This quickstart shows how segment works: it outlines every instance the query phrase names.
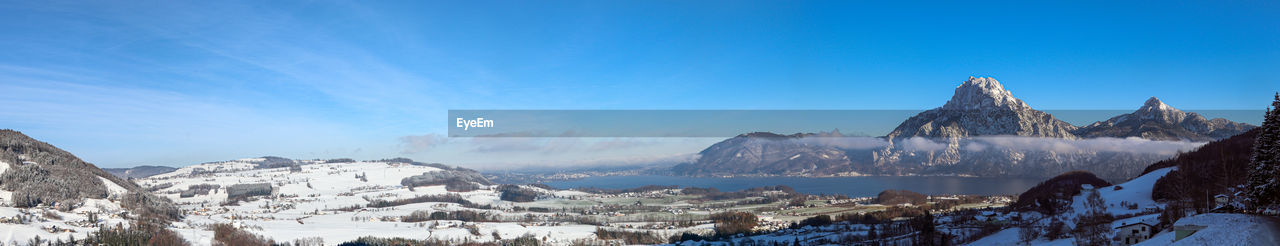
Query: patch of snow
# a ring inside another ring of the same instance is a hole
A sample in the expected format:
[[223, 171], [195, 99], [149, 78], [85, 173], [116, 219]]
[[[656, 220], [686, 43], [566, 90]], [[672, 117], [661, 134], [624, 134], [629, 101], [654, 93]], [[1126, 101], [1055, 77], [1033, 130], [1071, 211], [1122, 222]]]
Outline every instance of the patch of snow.
[[[1021, 242], [1018, 235], [1021, 229], [1016, 227], [1014, 228], [1005, 229], [993, 234], [970, 243], [966, 245], [980, 245], [1003, 246], [1026, 245]], [[1041, 237], [1040, 239], [1034, 240], [1029, 243], [1031, 245], [1060, 245], [1065, 246], [1074, 245], [1074, 238], [1069, 238], [1049, 241]]]
[[85, 199], [84, 204], [76, 209], [72, 210], [72, 212], [81, 213], [95, 212], [98, 213], [112, 213], [124, 210], [119, 204], [106, 199]]
[[1022, 228], [1008, 228], [1010, 229], [1005, 229], [970, 243], [969, 245], [1019, 245], [1019, 232]]
[[100, 176], [98, 178], [103, 182], [106, 187], [108, 191], [109, 196], [118, 197], [123, 196], [129, 192], [127, 189], [117, 184], [110, 180]]
[[1148, 239], [1133, 245], [1138, 246], [1161, 246], [1168, 245], [1174, 240], [1176, 236], [1174, 232], [1166, 230], [1154, 235], [1149, 239]]
[[[11, 206], [12, 196], [13, 191], [0, 190], [0, 206]], [[10, 164], [0, 160], [0, 176], [6, 171], [10, 169]], [[0, 243], [4, 243], [1, 240]]]

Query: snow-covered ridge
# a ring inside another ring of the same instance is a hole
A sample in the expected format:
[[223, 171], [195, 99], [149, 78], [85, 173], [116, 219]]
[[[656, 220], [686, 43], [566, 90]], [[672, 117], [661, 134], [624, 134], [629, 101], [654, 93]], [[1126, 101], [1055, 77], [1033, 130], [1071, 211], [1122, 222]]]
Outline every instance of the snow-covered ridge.
[[98, 177], [105, 185], [108, 192], [108, 197], [121, 197], [128, 193], [128, 189], [127, 189], [120, 185], [104, 177]]

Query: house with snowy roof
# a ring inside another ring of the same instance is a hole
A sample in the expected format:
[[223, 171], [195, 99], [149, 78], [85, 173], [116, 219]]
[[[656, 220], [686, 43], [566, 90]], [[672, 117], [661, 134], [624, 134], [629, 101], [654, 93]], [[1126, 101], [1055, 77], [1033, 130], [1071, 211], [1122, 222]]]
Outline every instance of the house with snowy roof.
[[1156, 214], [1144, 215], [1114, 221], [1112, 225], [1114, 230], [1114, 237], [1112, 237], [1112, 245], [1131, 245], [1139, 243], [1151, 238], [1156, 234], [1157, 226], [1159, 222], [1157, 213]]
[[1116, 235], [1113, 239], [1113, 245], [1131, 245], [1136, 244], [1151, 238], [1154, 233], [1155, 226], [1144, 222], [1137, 222], [1133, 223], [1125, 224], [1115, 228]]

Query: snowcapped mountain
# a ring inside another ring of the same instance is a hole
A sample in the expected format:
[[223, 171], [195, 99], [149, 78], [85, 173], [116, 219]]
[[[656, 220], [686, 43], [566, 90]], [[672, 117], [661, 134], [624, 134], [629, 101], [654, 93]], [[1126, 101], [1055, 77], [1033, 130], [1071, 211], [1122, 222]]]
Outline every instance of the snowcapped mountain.
[[1170, 106], [1155, 97], [1151, 97], [1139, 109], [1132, 113], [1116, 116], [1105, 121], [1100, 121], [1078, 129], [1073, 133], [1082, 137], [1137, 137], [1154, 140], [1171, 140], [1207, 141], [1221, 139], [1239, 134], [1256, 127], [1248, 124], [1234, 122], [1220, 118], [1210, 120], [1199, 114], [1192, 112], [1185, 112]]
[[[715, 144], [700, 152], [697, 161], [672, 167], [673, 172], [682, 175], [736, 176], [745, 175], [832, 176], [857, 175], [950, 175], [1048, 177], [1072, 170], [1086, 170], [1106, 179], [1121, 179], [1139, 175], [1146, 165], [1198, 147], [1204, 141], [1238, 134], [1251, 126], [1221, 119], [1207, 120], [1195, 113], [1186, 113], [1154, 100], [1136, 112], [1120, 116], [1082, 128], [1071, 125], [1047, 113], [1033, 109], [1025, 102], [1015, 97], [995, 79], [971, 77], [955, 89], [955, 93], [947, 103], [909, 118], [883, 138], [852, 138], [827, 134], [803, 134], [781, 135], [770, 133], [743, 134]], [[1124, 139], [1132, 136], [1144, 139]]]
[[886, 136], [891, 140], [912, 137], [943, 138], [956, 138], [987, 135], [1008, 135], [1063, 138], [1076, 138], [1071, 132], [1077, 128], [1048, 114], [1034, 109], [1021, 100], [1016, 98], [997, 81], [993, 78], [979, 78], [971, 77], [955, 89], [955, 93], [951, 99], [941, 107], [929, 110], [912, 117], [902, 123]]

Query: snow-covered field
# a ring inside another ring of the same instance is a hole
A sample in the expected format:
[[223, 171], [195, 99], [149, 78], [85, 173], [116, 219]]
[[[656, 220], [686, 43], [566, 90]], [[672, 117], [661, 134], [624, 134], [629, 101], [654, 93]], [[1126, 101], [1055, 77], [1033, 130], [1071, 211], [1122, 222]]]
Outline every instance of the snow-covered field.
[[[474, 241], [493, 241], [495, 233], [505, 240], [531, 234], [552, 244], [567, 244], [576, 239], [593, 239], [596, 226], [566, 223], [474, 222], [451, 221], [399, 222], [400, 217], [419, 211], [427, 212], [469, 210], [494, 213], [506, 217], [518, 217], [530, 215], [546, 215], [551, 213], [513, 212], [508, 209], [518, 204], [500, 200], [496, 185], [466, 192], [448, 192], [443, 185], [410, 188], [400, 185], [402, 179], [427, 172], [439, 172], [439, 168], [398, 163], [375, 162], [323, 163], [316, 161], [303, 161], [300, 171], [291, 171], [287, 168], [253, 169], [256, 159], [244, 159], [227, 162], [209, 163], [185, 167], [173, 172], [136, 180], [143, 187], [168, 187], [155, 192], [171, 199], [188, 213], [183, 223], [177, 223], [175, 230], [196, 245], [209, 245], [213, 234], [207, 226], [218, 223], [230, 223], [248, 231], [279, 241], [319, 237], [328, 245], [349, 241], [365, 236], [469, 240]], [[493, 205], [493, 209], [466, 208], [456, 203], [424, 202], [381, 208], [362, 208], [374, 200], [398, 200], [417, 196], [456, 194], [476, 205]], [[236, 204], [226, 204], [228, 196], [225, 188], [237, 184], [270, 183], [274, 190], [271, 196]], [[181, 193], [194, 185], [218, 185], [223, 189], [214, 189], [207, 194], [182, 197]], [[573, 191], [546, 191], [561, 197], [584, 196], [589, 194]], [[478, 235], [472, 233], [466, 226], [478, 227]], [[353, 210], [341, 210], [347, 207], [363, 207]]]

